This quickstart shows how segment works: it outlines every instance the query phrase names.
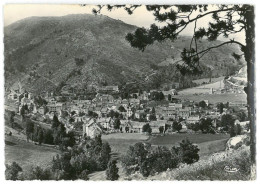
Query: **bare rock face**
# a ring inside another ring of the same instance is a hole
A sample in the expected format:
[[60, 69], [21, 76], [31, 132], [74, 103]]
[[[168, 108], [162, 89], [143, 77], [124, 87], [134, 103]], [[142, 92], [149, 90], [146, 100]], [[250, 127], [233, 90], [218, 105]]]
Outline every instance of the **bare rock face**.
[[237, 149], [243, 145], [249, 145], [250, 141], [250, 139], [248, 135], [238, 135], [236, 136], [231, 138], [227, 141], [226, 146], [226, 150]]

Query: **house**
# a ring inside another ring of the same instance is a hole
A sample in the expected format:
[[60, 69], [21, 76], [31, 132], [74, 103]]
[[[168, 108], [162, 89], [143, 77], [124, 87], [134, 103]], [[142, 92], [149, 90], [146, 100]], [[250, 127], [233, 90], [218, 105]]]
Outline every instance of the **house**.
[[100, 113], [101, 111], [101, 116], [104, 117], [106, 117], [108, 113], [108, 108], [107, 107], [103, 107], [102, 109], [101, 107]]
[[9, 99], [15, 100], [18, 99], [18, 94], [16, 93], [11, 92], [8, 96], [8, 100]]
[[187, 119], [190, 115], [190, 109], [185, 108], [183, 109], [179, 109], [179, 111], [177, 111], [177, 114], [178, 116], [184, 118], [182, 119]]
[[[170, 100], [171, 102], [172, 96], [173, 96], [178, 94], [176, 90], [174, 89], [172, 89], [168, 91], [162, 91], [162, 92], [164, 95], [166, 100]], [[171, 97], [171, 99], [168, 98], [169, 94]]]
[[127, 117], [131, 117], [133, 114], [133, 112], [131, 108], [129, 107], [128, 106], [126, 110], [127, 112], [126, 113]]
[[56, 110], [57, 112], [65, 109], [65, 104], [60, 102], [57, 102], [56, 105]]
[[99, 87], [98, 90], [98, 92], [103, 93], [115, 92], [119, 92], [119, 90], [118, 86], [102, 86], [104, 87]]
[[177, 114], [175, 113], [177, 113], [175, 107], [169, 106], [171, 107], [163, 107], [162, 110], [162, 117], [165, 119], [169, 120], [170, 118], [175, 119]]
[[194, 124], [199, 122], [200, 118], [199, 116], [191, 116], [187, 118], [186, 121], [187, 124]]
[[149, 95], [145, 90], [138, 98], [138, 99], [143, 100], [148, 100], [149, 99]]
[[103, 128], [106, 130], [113, 130], [114, 128], [114, 124], [113, 126], [114, 120], [110, 117], [106, 117], [108, 118], [101, 117], [103, 118], [99, 118], [97, 119], [97, 123], [99, 123], [102, 127]]
[[135, 113], [135, 117], [136, 119], [140, 119], [142, 115], [143, 113], [144, 115], [144, 110], [136, 110]]
[[133, 105], [131, 104], [135, 105], [139, 105], [140, 103], [140, 99], [130, 98], [129, 101], [130, 104]]
[[128, 107], [129, 103], [127, 99], [123, 99], [121, 103], [124, 108], [126, 109]]
[[31, 105], [32, 101], [26, 97], [23, 97], [21, 100], [21, 105], [27, 105], [27, 106]]
[[183, 106], [182, 103], [169, 103], [169, 107], [174, 107], [176, 111], [180, 111], [178, 110], [182, 109]]
[[91, 119], [85, 123], [83, 125], [83, 135], [85, 136], [89, 136], [91, 138], [95, 138], [96, 136], [101, 135], [103, 131], [102, 132], [102, 128], [100, 124], [96, 122], [96, 119], [92, 119], [94, 118]]
[[167, 120], [156, 120], [158, 121], [153, 121], [149, 122], [149, 124], [152, 130], [152, 133], [160, 133], [159, 128], [160, 127], [164, 127], [164, 131], [167, 123]]
[[128, 120], [126, 121], [121, 121], [121, 125], [122, 131], [126, 132], [127, 133], [142, 133], [142, 129], [143, 125], [147, 124], [143, 122], [133, 121]]

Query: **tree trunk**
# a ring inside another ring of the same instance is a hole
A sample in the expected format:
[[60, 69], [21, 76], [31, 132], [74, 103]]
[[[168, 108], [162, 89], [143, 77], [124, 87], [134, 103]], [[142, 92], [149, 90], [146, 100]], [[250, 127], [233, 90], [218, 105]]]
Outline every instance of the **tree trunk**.
[[247, 71], [248, 83], [246, 89], [248, 105], [248, 113], [250, 124], [250, 137], [251, 143], [250, 147], [251, 153], [252, 168], [251, 173], [252, 174], [251, 178], [255, 180], [255, 174], [256, 152], [256, 132], [255, 115], [256, 111], [255, 110], [255, 79], [254, 75], [255, 69], [255, 30], [254, 15], [255, 17], [254, 10], [254, 6], [251, 6], [249, 4], [245, 14], [246, 28], [245, 26], [246, 36], [246, 47], [244, 51], [245, 53], [245, 59], [247, 63]]

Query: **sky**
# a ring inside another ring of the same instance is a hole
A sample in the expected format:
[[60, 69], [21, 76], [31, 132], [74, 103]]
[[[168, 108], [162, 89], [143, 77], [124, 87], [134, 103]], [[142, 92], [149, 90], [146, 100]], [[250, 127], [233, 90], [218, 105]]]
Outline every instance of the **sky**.
[[[91, 14], [92, 10], [95, 6], [92, 5], [84, 6], [68, 4], [9, 4], [4, 6], [4, 26], [7, 26], [17, 21], [28, 17], [35, 16], [62, 16], [70, 14]], [[128, 15], [127, 12], [122, 9], [118, 9], [110, 12], [104, 9], [101, 13], [108, 16], [112, 18], [121, 20], [126, 23], [138, 26], [139, 27], [143, 27], [147, 28], [153, 23], [160, 25], [162, 25], [157, 22], [155, 22], [154, 17], [150, 11], [149, 13], [144, 6], [136, 9], [133, 15]], [[197, 27], [207, 27], [208, 23], [212, 17], [208, 16], [197, 22]], [[190, 24], [184, 31], [182, 31], [181, 35], [185, 35], [192, 36], [194, 25]], [[244, 33], [241, 33], [229, 38], [234, 38], [238, 41], [244, 43], [245, 38], [244, 37]], [[225, 38], [219, 37], [220, 40], [226, 40]], [[214, 9], [214, 6], [211, 5], [209, 8]]]

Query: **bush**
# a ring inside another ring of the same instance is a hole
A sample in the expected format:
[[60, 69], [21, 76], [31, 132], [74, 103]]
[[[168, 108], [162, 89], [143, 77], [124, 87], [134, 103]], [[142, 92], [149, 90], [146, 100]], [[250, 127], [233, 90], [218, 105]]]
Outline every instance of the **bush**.
[[183, 163], [191, 164], [198, 161], [199, 159], [199, 153], [198, 155], [199, 149], [197, 145], [194, 145], [187, 139], [184, 140], [182, 140], [182, 142], [180, 144], [180, 149], [179, 151], [181, 152], [182, 158]]
[[130, 146], [128, 150], [126, 155], [122, 157], [122, 163], [125, 169], [127, 174], [131, 174], [138, 171], [145, 177], [147, 177], [156, 173], [165, 171], [169, 169], [177, 168], [181, 162], [182, 163], [191, 164], [199, 160], [199, 156], [198, 154], [199, 150], [197, 146], [192, 144], [189, 140], [186, 139], [181, 142], [179, 147], [174, 147], [170, 150], [166, 147], [159, 146], [155, 148], [153, 148], [149, 145], [146, 146], [144, 143], [137, 143], [133, 146]]
[[22, 168], [15, 162], [14, 162], [10, 165], [7, 164], [6, 167], [5, 174], [6, 180], [14, 180], [14, 181], [18, 179], [18, 173], [22, 171]]
[[116, 160], [113, 160], [109, 161], [106, 172], [106, 179], [109, 180], [114, 181], [118, 179], [119, 178], [118, 171], [119, 170], [117, 166], [116, 167], [117, 162]]
[[146, 124], [142, 127], [142, 132], [146, 132], [150, 134], [151, 134], [152, 130], [149, 124], [148, 123]]

